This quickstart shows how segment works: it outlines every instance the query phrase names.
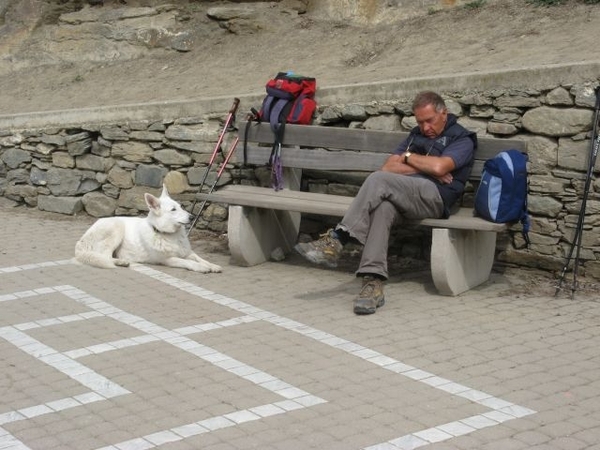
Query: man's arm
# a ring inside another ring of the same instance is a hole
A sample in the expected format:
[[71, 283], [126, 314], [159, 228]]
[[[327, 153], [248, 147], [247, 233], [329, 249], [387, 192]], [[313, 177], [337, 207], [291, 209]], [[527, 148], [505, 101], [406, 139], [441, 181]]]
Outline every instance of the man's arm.
[[406, 159], [406, 152], [390, 156], [380, 170], [401, 174], [409, 174], [422, 173], [438, 179], [441, 183], [448, 183], [452, 181], [452, 177], [451, 172], [457, 169], [457, 157], [460, 165], [463, 165], [461, 161], [465, 157], [459, 157], [458, 155], [472, 154], [473, 148], [473, 144], [470, 138], [463, 138], [449, 145], [443, 152], [441, 156], [422, 155], [417, 153], [412, 153]]
[[422, 155], [415, 153], [411, 153], [408, 159], [405, 158], [406, 152], [399, 155], [391, 155], [384, 164], [380, 170], [400, 174], [409, 174], [422, 173], [440, 179], [451, 173], [455, 168], [455, 164], [452, 158], [445, 156], [432, 156]]
[[394, 151], [392, 155], [386, 160], [380, 170], [394, 173], [403, 174], [414, 174], [419, 172], [408, 165], [404, 163], [404, 159], [405, 153], [413, 142], [414, 138], [409, 135], [406, 139], [402, 141], [399, 145]]
[[400, 154], [394, 154], [389, 157], [382, 166], [380, 170], [400, 174], [413, 174], [418, 173], [418, 171], [404, 162], [404, 158], [405, 154], [404, 153]]

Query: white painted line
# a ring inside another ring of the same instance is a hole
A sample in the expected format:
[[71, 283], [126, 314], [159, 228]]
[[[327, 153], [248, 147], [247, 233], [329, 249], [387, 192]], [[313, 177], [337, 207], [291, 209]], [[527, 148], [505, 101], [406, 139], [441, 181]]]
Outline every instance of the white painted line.
[[0, 427], [0, 449], [5, 450], [32, 450], [24, 444], [13, 436], [7, 432], [7, 431]]

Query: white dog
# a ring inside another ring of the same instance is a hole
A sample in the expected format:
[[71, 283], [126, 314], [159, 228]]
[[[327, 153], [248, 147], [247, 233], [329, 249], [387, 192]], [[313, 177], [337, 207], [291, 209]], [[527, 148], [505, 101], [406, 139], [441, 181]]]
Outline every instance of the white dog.
[[186, 269], [202, 273], [221, 272], [222, 268], [203, 259], [193, 252], [186, 234], [185, 225], [190, 223], [192, 216], [170, 197], [165, 185], [159, 198], [148, 193], [144, 196], [150, 212], [146, 218], [131, 217], [110, 217], [97, 220], [86, 232], [75, 245], [75, 259], [81, 263], [103, 268], [127, 267], [131, 262], [157, 264]]

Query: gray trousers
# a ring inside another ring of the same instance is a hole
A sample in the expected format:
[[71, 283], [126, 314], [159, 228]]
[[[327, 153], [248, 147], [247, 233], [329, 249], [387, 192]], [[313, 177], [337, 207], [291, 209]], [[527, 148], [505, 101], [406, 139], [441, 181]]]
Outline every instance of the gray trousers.
[[356, 275], [367, 274], [376, 274], [388, 279], [387, 259], [389, 235], [392, 225], [403, 218], [409, 219], [440, 218], [443, 214], [443, 202], [435, 183], [430, 180], [419, 177], [395, 174], [388, 172], [378, 171], [369, 175], [363, 184], [338, 227], [348, 232], [350, 236], [364, 245], [361, 261]]

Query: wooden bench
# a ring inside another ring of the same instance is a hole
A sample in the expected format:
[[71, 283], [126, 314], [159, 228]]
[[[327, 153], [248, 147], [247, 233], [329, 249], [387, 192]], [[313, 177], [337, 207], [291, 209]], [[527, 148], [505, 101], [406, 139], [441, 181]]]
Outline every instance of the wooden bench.
[[[229, 246], [234, 263], [247, 266], [259, 264], [270, 259], [273, 251], [280, 248], [286, 253], [291, 251], [297, 240], [301, 213], [343, 217], [353, 197], [299, 191], [302, 169], [342, 171], [376, 171], [408, 133], [319, 126], [301, 126], [287, 125], [282, 153], [285, 189], [279, 191], [266, 187], [242, 185], [227, 185], [210, 194], [200, 193], [197, 198], [229, 205], [228, 232]], [[472, 208], [462, 208], [448, 219], [425, 219], [411, 223], [432, 228], [431, 271], [435, 287], [442, 295], [457, 295], [488, 280], [494, 260], [497, 233], [507, 230], [508, 225], [492, 223], [474, 216]], [[268, 123], [252, 123], [248, 135], [247, 163], [262, 166], [268, 162], [273, 136]], [[479, 138], [479, 144], [471, 177], [473, 181], [479, 181], [484, 161], [501, 151], [511, 148], [525, 151], [525, 142], [518, 140]], [[240, 144], [235, 158], [240, 162], [243, 157], [242, 144], [244, 139], [245, 121], [239, 125]]]

